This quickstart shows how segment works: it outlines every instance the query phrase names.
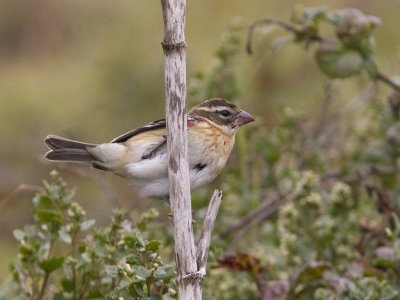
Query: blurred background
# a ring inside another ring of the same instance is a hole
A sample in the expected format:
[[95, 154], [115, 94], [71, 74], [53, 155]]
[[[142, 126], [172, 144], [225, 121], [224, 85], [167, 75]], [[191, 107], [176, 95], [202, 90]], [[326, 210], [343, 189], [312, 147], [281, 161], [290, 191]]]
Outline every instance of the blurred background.
[[[164, 111], [163, 55], [160, 43], [163, 37], [162, 15], [159, 1], [50, 0], [0, 0], [0, 9], [0, 232], [0, 279], [4, 278], [9, 264], [16, 252], [17, 243], [13, 239], [12, 230], [32, 221], [31, 198], [51, 169], [57, 169], [70, 185], [77, 187], [77, 200], [99, 224], [109, 218], [112, 207], [123, 206], [142, 211], [152, 205], [166, 211], [163, 205], [155, 201], [139, 199], [126, 182], [112, 175], [88, 168], [46, 162], [43, 158], [46, 148], [43, 142], [45, 135], [51, 133], [93, 143], [107, 141], [124, 132], [150, 121], [163, 117]], [[239, 96], [242, 107], [258, 116], [257, 121], [269, 128], [276, 124], [276, 112], [283, 106], [287, 105], [307, 112], [316, 108], [325, 77], [319, 72], [310, 54], [292, 45], [272, 54], [269, 44], [257, 38], [258, 49], [254, 56], [248, 56], [243, 48], [237, 59], [239, 72], [237, 76], [242, 92]], [[199, 71], [205, 71], [213, 66], [214, 55], [223, 35], [232, 23], [240, 23], [245, 26], [260, 18], [289, 19], [292, 7], [299, 2], [284, 0], [254, 0], [250, 1], [228, 0], [204, 0], [200, 1], [188, 1], [186, 32], [188, 47], [188, 81]], [[354, 1], [318, 1], [302, 0], [301, 4], [307, 6], [325, 5], [331, 8], [356, 7], [385, 21], [376, 31], [378, 62], [385, 73], [390, 75], [400, 71], [389, 62], [400, 61], [399, 0], [383, 1], [362, 0]]]

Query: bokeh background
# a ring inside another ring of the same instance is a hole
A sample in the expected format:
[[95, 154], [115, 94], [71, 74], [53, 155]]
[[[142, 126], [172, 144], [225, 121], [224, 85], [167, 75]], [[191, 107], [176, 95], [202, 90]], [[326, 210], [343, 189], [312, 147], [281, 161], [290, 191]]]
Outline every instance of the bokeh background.
[[[48, 132], [93, 143], [110, 140], [121, 133], [163, 116], [164, 110], [163, 53], [160, 45], [163, 35], [162, 15], [159, 1], [120, 0], [116, 1], [94, 0], [0, 0], [0, 231], [0, 280], [6, 275], [8, 265], [15, 255], [17, 246], [11, 232], [32, 220], [31, 198], [50, 170], [57, 168], [70, 185], [77, 187], [77, 200], [99, 224], [108, 219], [112, 207], [125, 206], [141, 211], [153, 205], [165, 210], [159, 202], [139, 199], [124, 181], [109, 174], [87, 168], [49, 163], [42, 158], [46, 150], [42, 140]], [[240, 96], [242, 107], [258, 116], [257, 121], [271, 129], [277, 121], [276, 113], [284, 104], [306, 111], [318, 108], [318, 100], [325, 78], [318, 70], [310, 54], [294, 46], [288, 46], [273, 54], [267, 41], [257, 38], [258, 52], [250, 58], [243, 50], [238, 59], [238, 82], [243, 92]], [[281, 0], [204, 0], [188, 1], [186, 38], [188, 45], [188, 80], [197, 72], [212, 68], [214, 53], [223, 35], [232, 23], [249, 24], [259, 18], [268, 17], [287, 19], [297, 1]], [[400, 0], [382, 1], [363, 0], [353, 1], [311, 1], [301, 0], [301, 4], [307, 6], [324, 5], [331, 8], [356, 7], [383, 19], [385, 23], [376, 30], [378, 62], [384, 72], [389, 75], [399, 73], [400, 49]]]

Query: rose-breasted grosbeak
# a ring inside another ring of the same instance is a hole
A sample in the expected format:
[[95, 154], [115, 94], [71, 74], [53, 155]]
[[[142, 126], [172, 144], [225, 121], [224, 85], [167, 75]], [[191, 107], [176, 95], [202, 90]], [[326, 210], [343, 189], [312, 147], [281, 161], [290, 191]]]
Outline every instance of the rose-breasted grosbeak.
[[[150, 123], [144, 126], [125, 133], [108, 143], [98, 144], [91, 144], [79, 142], [54, 135], [47, 135], [45, 142], [51, 150], [44, 155], [48, 160], [91, 164], [95, 168], [108, 171], [127, 179], [138, 191], [142, 197], [154, 197], [168, 200], [169, 190], [167, 165], [166, 132], [166, 122], [164, 118]], [[190, 185], [192, 190], [211, 182], [217, 177], [225, 165], [231, 153], [235, 140], [235, 136], [240, 126], [254, 121], [254, 117], [231, 103], [222, 99], [215, 98], [206, 101], [194, 107], [189, 111], [187, 119], [188, 135], [188, 151], [190, 174]]]

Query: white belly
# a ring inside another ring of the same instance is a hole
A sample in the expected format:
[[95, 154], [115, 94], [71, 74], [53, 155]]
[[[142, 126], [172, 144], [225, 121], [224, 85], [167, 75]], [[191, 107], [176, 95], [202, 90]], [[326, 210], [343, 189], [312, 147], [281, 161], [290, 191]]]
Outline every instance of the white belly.
[[[161, 198], [169, 195], [169, 188], [167, 164], [167, 157], [165, 153], [161, 155], [147, 160], [143, 160], [139, 162], [129, 164], [127, 167], [127, 172], [129, 182], [137, 189], [141, 196], [146, 198], [151, 197]], [[191, 191], [211, 182], [217, 177], [224, 166], [225, 166], [226, 160], [221, 158], [212, 161], [200, 156], [193, 156], [197, 158], [190, 166], [189, 174], [190, 178], [190, 189]], [[201, 161], [205, 165], [202, 169], [198, 167], [198, 161]]]
[[[191, 191], [213, 181], [219, 174], [225, 165], [232, 149], [234, 142], [234, 137], [228, 138], [222, 134], [215, 136], [206, 132], [203, 139], [199, 141], [199, 135], [188, 130], [188, 147], [189, 165], [190, 187]], [[167, 152], [162, 150], [160, 153], [149, 159], [143, 159], [126, 165], [125, 170], [125, 175], [129, 181], [139, 192], [142, 197], [154, 197], [159, 198], [168, 197], [169, 193]], [[210, 130], [208, 126], [204, 130]]]
[[[152, 197], [161, 198], [169, 195], [169, 185], [167, 173], [167, 162], [166, 155], [163, 155], [163, 157], [155, 159], [148, 160], [144, 162], [133, 163], [129, 165], [127, 173], [129, 174], [128, 180], [138, 191], [142, 197]], [[190, 181], [190, 191], [194, 190], [204, 185], [213, 181], [218, 175], [221, 172], [214, 167], [222, 164], [222, 160], [218, 165], [207, 165], [201, 170], [192, 165], [189, 171]], [[218, 169], [222, 169], [224, 166], [219, 166]]]

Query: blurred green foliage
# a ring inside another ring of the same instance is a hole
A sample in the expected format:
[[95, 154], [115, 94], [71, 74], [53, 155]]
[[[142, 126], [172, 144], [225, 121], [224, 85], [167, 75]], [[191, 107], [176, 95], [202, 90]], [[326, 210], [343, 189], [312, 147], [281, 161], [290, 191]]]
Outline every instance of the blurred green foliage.
[[137, 224], [133, 224], [125, 210], [114, 210], [110, 225], [103, 228], [92, 228], [96, 221], [86, 218], [86, 213], [78, 203], [72, 201], [73, 191], [69, 189], [56, 172], [52, 172], [50, 182], [44, 182], [44, 190], [33, 198], [35, 223], [24, 226], [23, 230], [14, 230], [14, 236], [20, 244], [16, 263], [12, 267], [13, 279], [11, 284], [6, 284], [1, 292], [3, 299], [116, 299], [129, 296], [139, 299], [173, 299], [176, 295], [174, 266], [163, 263], [159, 254], [160, 240], [146, 240], [139, 231], [159, 215], [155, 210], [144, 213]]
[[[255, 1], [251, 7], [235, 1], [210, 1], [188, 4], [189, 80], [189, 101], [194, 104], [209, 97], [224, 96], [257, 113], [259, 122], [241, 131], [229, 166], [217, 184], [223, 186], [224, 197], [214, 232], [204, 293], [204, 299], [257, 299], [262, 294], [280, 299], [400, 299], [399, 151], [400, 139], [400, 95], [383, 78], [396, 82], [395, 76], [380, 77], [373, 71], [399, 73], [399, 60], [396, 56], [398, 11], [399, 5], [360, 1], [337, 1], [335, 8], [353, 5], [369, 13], [357, 11], [354, 24], [345, 16], [354, 10], [296, 7], [289, 21], [279, 21], [287, 17], [290, 4], [283, 1]], [[4, 99], [0, 121], [2, 138], [13, 144], [0, 150], [6, 153], [0, 158], [2, 183], [9, 192], [12, 183], [37, 182], [48, 170], [33, 158], [45, 148], [41, 144], [42, 136], [51, 131], [94, 142], [163, 115], [162, 57], [160, 45], [162, 27], [158, 3], [120, 2], [110, 5], [103, 1], [83, 3], [62, 1], [49, 7], [47, 2], [22, 8], [19, 1], [2, 1], [2, 11], [15, 12], [2, 21], [2, 38], [9, 36], [2, 50], [0, 92]], [[172, 239], [166, 209], [154, 202], [136, 201], [134, 196], [111, 178], [101, 180], [95, 172], [66, 167], [63, 173], [72, 184], [79, 183], [78, 204], [71, 201], [72, 194], [61, 181], [52, 182], [34, 202], [33, 207], [10, 201], [3, 213], [6, 228], [25, 227], [13, 233], [21, 245], [12, 278], [4, 285], [20, 295], [39, 294], [45, 278], [48, 295], [70, 300], [77, 293], [87, 292], [99, 297], [127, 296], [145, 298], [149, 294], [175, 298], [173, 267], [151, 259], [155, 255], [173, 264]], [[271, 28], [260, 27], [254, 32], [252, 57], [246, 56], [244, 50], [248, 24], [267, 16], [278, 16], [277, 26], [295, 26], [286, 37]], [[197, 234], [211, 193], [204, 188], [193, 195]], [[108, 223], [110, 207], [136, 207], [128, 213], [118, 210]], [[160, 217], [153, 211], [140, 215], [149, 205], [160, 206]], [[369, 14], [379, 15], [384, 24], [375, 29], [377, 19]], [[218, 43], [218, 33], [230, 27]], [[31, 9], [41, 17], [29, 19]], [[242, 14], [244, 18], [231, 20], [233, 14]], [[93, 178], [96, 184], [91, 186], [84, 177]], [[132, 42], [132, 36], [141, 36], [143, 40]], [[36, 251], [25, 252], [24, 243]], [[358, 16], [367, 21], [358, 27]], [[273, 48], [281, 50], [271, 55], [271, 39]], [[304, 4], [322, 4], [315, 1], [303, 1]], [[297, 45], [305, 46], [306, 54], [299, 50]], [[115, 37], [115, 42], [110, 44], [109, 36]], [[86, 218], [82, 205], [91, 217]], [[99, 196], [98, 185], [104, 194]], [[33, 210], [35, 219], [29, 218]], [[33, 222], [33, 226], [21, 226]]]
[[[374, 29], [381, 24], [381, 20], [377, 16], [367, 15], [358, 9], [352, 8], [348, 8], [329, 11], [321, 7], [303, 8], [298, 7], [292, 14], [291, 22], [287, 22], [273, 19], [261, 19], [252, 24], [249, 31], [247, 46], [247, 50], [251, 55], [252, 49], [252, 38], [255, 27], [260, 25], [277, 26], [281, 27], [293, 34], [292, 39], [285, 39], [286, 44], [292, 40], [296, 44], [302, 45], [307, 49], [313, 44], [319, 45], [315, 53], [315, 59], [319, 66], [321, 71], [331, 78], [347, 78], [351, 76], [356, 75], [365, 70], [372, 79], [380, 80], [400, 92], [400, 84], [383, 75], [378, 69], [375, 56], [375, 40], [373, 34]], [[327, 24], [331, 25], [334, 34], [330, 33], [323, 35], [321, 33], [323, 24]], [[276, 39], [281, 41], [282, 37]]]
[[[283, 110], [281, 124], [268, 132], [260, 128], [247, 133], [246, 152], [252, 154], [240, 156], [240, 168], [231, 172], [224, 181], [224, 190], [228, 198], [224, 201], [217, 231], [222, 228], [214, 242], [216, 259], [220, 253], [237, 251], [230, 256], [235, 257], [236, 263], [227, 264], [225, 260], [218, 259], [215, 266], [224, 267], [224, 271], [218, 270], [212, 272], [218, 279], [205, 282], [212, 292], [212, 299], [253, 299], [257, 297], [261, 299], [400, 299], [400, 222], [400, 195], [398, 174], [400, 153], [398, 149], [400, 92], [395, 79], [382, 80], [391, 90], [381, 93], [376, 86], [377, 77], [369, 73], [371, 81], [368, 87], [356, 97], [339, 106], [334, 106], [338, 100], [337, 92], [343, 83], [330, 81], [326, 85], [319, 112], [313, 115], [305, 115], [288, 108]], [[292, 31], [294, 24], [301, 24], [301, 28], [296, 27], [294, 43], [306, 43], [308, 47], [315, 39], [320, 43], [324, 38], [319, 35], [317, 23], [324, 17], [342, 22], [333, 22], [339, 29], [347, 20], [349, 10], [329, 12], [314, 8], [304, 8], [300, 17], [294, 18], [294, 23], [272, 22]], [[332, 78], [355, 76], [358, 72], [351, 72], [344, 76], [327, 72], [324, 66], [320, 65], [321, 71]], [[236, 271], [226, 272], [226, 268], [247, 272], [248, 286]], [[365, 40], [356, 38], [352, 50], [362, 55], [357, 43], [364, 44]], [[257, 276], [254, 275], [254, 265], [250, 262], [260, 259]], [[368, 51], [368, 61], [375, 61], [372, 51]], [[243, 253], [252, 254], [243, 265]], [[372, 32], [363, 32], [372, 43]], [[352, 119], [362, 117], [362, 126]], [[337, 72], [337, 61], [329, 61]], [[356, 11], [358, 17], [364, 16], [362, 12]], [[224, 282], [223, 287], [214, 282]], [[368, 20], [378, 19], [369, 15]]]

